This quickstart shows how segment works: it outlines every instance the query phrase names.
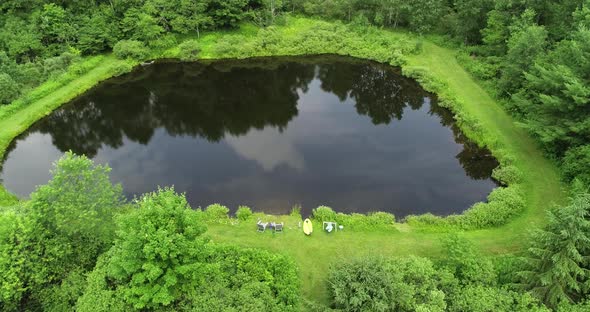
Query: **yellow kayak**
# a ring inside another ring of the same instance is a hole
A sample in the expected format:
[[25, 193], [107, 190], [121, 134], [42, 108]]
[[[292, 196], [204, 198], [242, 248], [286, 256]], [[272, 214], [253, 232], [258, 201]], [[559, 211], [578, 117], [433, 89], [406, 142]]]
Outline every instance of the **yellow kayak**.
[[303, 232], [307, 235], [311, 235], [311, 234], [313, 231], [313, 226], [311, 220], [308, 218], [304, 220], [303, 225]]

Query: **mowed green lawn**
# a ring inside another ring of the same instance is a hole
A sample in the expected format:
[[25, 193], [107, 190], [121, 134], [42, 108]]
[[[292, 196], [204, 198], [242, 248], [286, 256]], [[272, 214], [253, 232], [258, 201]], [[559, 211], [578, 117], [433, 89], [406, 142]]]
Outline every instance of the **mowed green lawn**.
[[[463, 232], [462, 235], [473, 242], [483, 252], [489, 254], [510, 253], [521, 249], [530, 229], [543, 223], [546, 209], [563, 202], [564, 194], [557, 170], [552, 162], [544, 158], [536, 143], [524, 130], [517, 127], [512, 119], [471, 77], [456, 61], [454, 52], [426, 41], [421, 54], [409, 58], [408, 66], [425, 68], [448, 86], [458, 99], [465, 104], [464, 108], [488, 129], [494, 132], [497, 137], [516, 157], [515, 161], [524, 174], [524, 185], [527, 196], [527, 210], [508, 224], [497, 228]], [[356, 231], [348, 228], [341, 232], [328, 234], [317, 231], [309, 237], [305, 236], [297, 226], [298, 220], [291, 217], [280, 217], [288, 224], [284, 234], [256, 233], [255, 221], [233, 225], [209, 225], [209, 233], [214, 241], [232, 243], [244, 246], [264, 248], [292, 256], [299, 265], [303, 284], [303, 293], [306, 298], [326, 303], [328, 299], [326, 277], [330, 263], [344, 259], [369, 255], [397, 256], [410, 254], [435, 257], [441, 252], [440, 247], [441, 239], [447, 234], [443, 231], [416, 229], [404, 224], [399, 224], [389, 230], [371, 231]], [[273, 217], [267, 217], [267, 221], [274, 221]]]
[[[407, 67], [421, 67], [444, 83], [469, 114], [474, 117], [501, 142], [505, 149], [509, 149], [517, 165], [524, 173], [524, 186], [527, 196], [527, 207], [525, 212], [506, 225], [497, 228], [464, 232], [462, 235], [476, 244], [484, 253], [497, 254], [513, 252], [522, 248], [527, 232], [533, 227], [543, 223], [546, 209], [552, 205], [563, 202], [564, 195], [556, 167], [544, 157], [534, 141], [525, 131], [517, 127], [512, 119], [502, 109], [470, 76], [456, 61], [454, 51], [439, 46], [425, 40], [422, 53], [408, 57]], [[341, 233], [323, 234], [316, 223], [316, 232], [307, 238], [297, 226], [300, 219], [290, 216], [257, 216], [248, 222], [220, 224], [210, 224], [208, 234], [214, 242], [233, 243], [241, 246], [262, 248], [291, 256], [298, 265], [301, 273], [303, 294], [308, 299], [326, 303], [328, 299], [327, 294], [326, 276], [330, 263], [344, 259], [366, 255], [396, 256], [412, 254], [435, 257], [440, 254], [440, 240], [446, 233], [442, 230], [415, 228], [405, 224], [397, 224], [386, 229], [367, 231], [356, 231], [347, 227]], [[0, 118], [0, 156], [2, 156], [11, 140], [40, 118], [113, 74], [113, 68], [124, 63], [111, 56], [105, 56], [97, 66], [73, 81], [22, 108]], [[257, 217], [269, 221], [282, 221], [286, 223], [285, 233], [274, 235], [270, 232], [257, 233], [255, 224]], [[208, 46], [224, 33], [203, 36], [204, 56], [209, 57]], [[296, 27], [285, 27], [285, 34], [296, 32]], [[244, 31], [251, 32], [251, 27]]]

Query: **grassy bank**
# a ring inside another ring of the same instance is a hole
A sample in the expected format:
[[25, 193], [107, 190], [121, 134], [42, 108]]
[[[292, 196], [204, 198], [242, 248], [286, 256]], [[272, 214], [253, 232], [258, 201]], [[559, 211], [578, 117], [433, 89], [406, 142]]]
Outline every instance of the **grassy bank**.
[[[330, 53], [348, 55], [401, 66], [406, 74], [419, 80], [424, 87], [439, 94], [445, 104], [457, 114], [460, 126], [470, 138], [490, 148], [503, 166], [516, 168], [519, 174], [509, 182], [513, 190], [517, 189], [523, 201], [522, 209], [509, 212], [509, 220], [500, 226], [492, 227], [496, 206], [479, 205], [470, 215], [447, 218], [416, 218], [408, 223], [399, 223], [388, 228], [375, 230], [362, 230], [346, 229], [339, 233], [327, 234], [319, 232], [310, 237], [304, 236], [298, 228], [300, 218], [289, 216], [257, 216], [270, 221], [286, 221], [286, 230], [283, 234], [256, 233], [254, 222], [210, 224], [208, 233], [214, 241], [234, 243], [243, 246], [258, 247], [290, 255], [297, 261], [302, 273], [304, 295], [311, 300], [325, 301], [327, 297], [324, 281], [329, 263], [341, 258], [357, 257], [365, 254], [400, 255], [415, 254], [435, 257], [440, 251], [440, 238], [445, 232], [477, 228], [481, 217], [485, 219], [480, 229], [466, 231], [463, 235], [472, 241], [484, 251], [494, 255], [519, 250], [530, 227], [544, 223], [544, 211], [553, 204], [563, 201], [563, 193], [556, 168], [551, 162], [545, 159], [535, 143], [467, 73], [455, 60], [454, 51], [440, 47], [429, 41], [415, 38], [410, 35], [371, 28], [353, 28], [343, 25], [292, 17], [286, 25], [262, 30], [248, 25], [236, 31], [210, 33], [198, 39], [201, 49], [200, 58], [247, 57], [277, 55], [297, 55]], [[3, 155], [10, 141], [36, 121], [103, 80], [128, 71], [140, 61], [121, 61], [110, 55], [87, 58], [84, 69], [42, 86], [27, 98], [0, 109], [0, 155]], [[180, 52], [176, 45], [162, 51], [152, 53], [149, 58], [178, 56]], [[10, 198], [0, 187], [0, 198]]]

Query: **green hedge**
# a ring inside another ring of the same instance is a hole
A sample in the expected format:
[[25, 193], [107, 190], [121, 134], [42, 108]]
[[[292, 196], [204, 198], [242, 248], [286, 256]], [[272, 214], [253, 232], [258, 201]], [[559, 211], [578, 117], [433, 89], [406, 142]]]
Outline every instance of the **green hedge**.
[[341, 213], [336, 213], [332, 208], [325, 206], [321, 206], [313, 210], [312, 214], [314, 220], [318, 222], [325, 222], [323, 221], [335, 222], [348, 228], [368, 230], [368, 229], [386, 226], [391, 226], [395, 224], [395, 218], [393, 214], [382, 212], [372, 212], [367, 214], [353, 213], [349, 214]]
[[488, 197], [488, 203], [479, 202], [473, 205], [461, 215], [453, 215], [445, 217], [441, 217], [430, 214], [426, 214], [417, 216], [413, 215], [406, 217], [406, 222], [411, 225], [425, 225], [443, 227], [454, 227], [467, 230], [485, 228], [497, 226], [505, 224], [513, 217], [522, 213], [525, 208], [525, 200], [520, 186], [513, 185], [505, 188], [501, 187], [494, 189]]

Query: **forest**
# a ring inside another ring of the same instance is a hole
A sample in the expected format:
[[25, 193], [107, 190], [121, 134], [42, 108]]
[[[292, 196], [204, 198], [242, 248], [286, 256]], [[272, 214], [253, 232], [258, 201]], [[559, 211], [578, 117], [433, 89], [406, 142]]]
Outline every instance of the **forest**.
[[[327, 295], [321, 303], [302, 294], [302, 268], [292, 257], [275, 251], [221, 242], [211, 236], [221, 223], [253, 221], [258, 214], [243, 206], [233, 218], [225, 206], [192, 207], [173, 187], [164, 187], [130, 201], [124, 198], [122, 187], [109, 181], [110, 168], [89, 160], [104, 143], [116, 145], [122, 138], [97, 138], [92, 132], [71, 134], [89, 145], [85, 156], [68, 152], [52, 167], [52, 180], [36, 189], [26, 201], [0, 191], [0, 310], [5, 311], [515, 311], [590, 311], [590, 17], [590, 0], [412, 0], [3, 0], [0, 6], [0, 123], [35, 101], [35, 90], [53, 90], [84, 73], [112, 53], [116, 59], [136, 64], [177, 50], [174, 56], [191, 62], [206, 52], [214, 56], [234, 57], [285, 54], [312, 54], [350, 43], [356, 47], [342, 52], [404, 67], [431, 43], [453, 51], [452, 56], [517, 125], [529, 134], [559, 175], [559, 191], [548, 192], [542, 201], [558, 201], [558, 206], [527, 211], [536, 218], [532, 227], [523, 221], [517, 225], [526, 235], [518, 248], [497, 248], [491, 255], [467, 238], [485, 234], [467, 232], [501, 226], [525, 212], [533, 197], [523, 185], [530, 174], [519, 169], [520, 159], [478, 124], [471, 125], [472, 116], [458, 108], [454, 112], [465, 132], [491, 149], [503, 164], [493, 177], [510, 187], [494, 189], [485, 205], [476, 204], [464, 214], [443, 218], [428, 215], [407, 217], [406, 222], [436, 237], [436, 251], [391, 257], [366, 256], [332, 262], [321, 287]], [[223, 115], [205, 116], [212, 120], [207, 129], [191, 129], [184, 116], [161, 116], [157, 123], [141, 125], [143, 112], [131, 102], [124, 113], [135, 116], [142, 129], [138, 142], [159, 126], [197, 134], [218, 141], [225, 132], [243, 133], [250, 127]], [[388, 226], [395, 217], [389, 215], [343, 216], [321, 206], [312, 213], [317, 222], [339, 217], [368, 231]], [[307, 31], [311, 44], [290, 37], [291, 18], [330, 23]], [[357, 108], [375, 119], [380, 114], [366, 87], [353, 91], [370, 99]], [[252, 125], [279, 113], [263, 102], [264, 109], [250, 112]], [[69, 125], [40, 123], [45, 132], [86, 127], [71, 116]], [[127, 72], [133, 67], [127, 63], [114, 71]], [[207, 51], [208, 38], [220, 39]], [[276, 122], [281, 127], [296, 111]], [[412, 77], [426, 85], [420, 71]], [[101, 124], [100, 110], [94, 112], [97, 126]], [[430, 81], [436, 93], [445, 87]], [[123, 120], [115, 129], [126, 129]], [[295, 78], [296, 83], [312, 77]], [[392, 38], [381, 32], [393, 32]]]

